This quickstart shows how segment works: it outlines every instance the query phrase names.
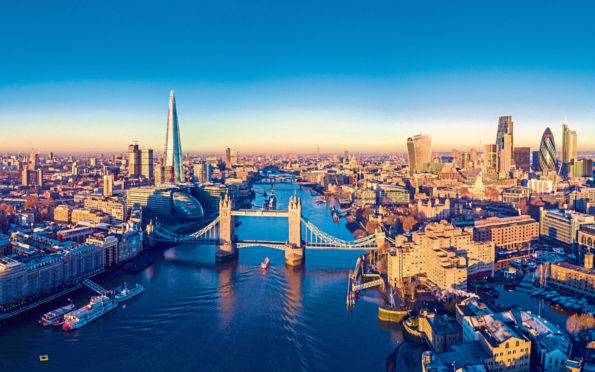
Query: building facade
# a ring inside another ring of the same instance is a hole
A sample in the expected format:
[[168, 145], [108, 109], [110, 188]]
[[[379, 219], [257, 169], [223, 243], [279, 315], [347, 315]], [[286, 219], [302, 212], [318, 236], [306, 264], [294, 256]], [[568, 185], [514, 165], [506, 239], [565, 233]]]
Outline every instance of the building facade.
[[419, 134], [414, 136], [407, 139], [407, 145], [409, 161], [410, 173], [411, 175], [420, 173], [422, 171], [424, 163], [429, 163], [431, 160], [431, 135], [423, 135]]
[[521, 216], [499, 218], [501, 217], [491, 217], [484, 220], [476, 221], [473, 228], [473, 240], [480, 242], [493, 241], [496, 251], [518, 250], [529, 247], [539, 240], [539, 222], [527, 215]]
[[595, 216], [593, 216], [569, 210], [560, 210], [556, 209], [548, 210], [542, 209], [540, 212], [540, 232], [541, 236], [561, 244], [566, 247], [573, 247], [578, 241], [578, 232], [582, 225], [595, 223]]

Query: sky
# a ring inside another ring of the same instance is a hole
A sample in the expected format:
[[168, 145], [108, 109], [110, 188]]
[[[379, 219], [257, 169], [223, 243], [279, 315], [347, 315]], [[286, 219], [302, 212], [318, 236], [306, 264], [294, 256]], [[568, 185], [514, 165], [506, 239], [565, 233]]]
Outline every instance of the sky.
[[513, 115], [515, 146], [537, 147], [545, 127], [551, 127], [560, 150], [562, 122], [566, 121], [577, 132], [579, 150], [595, 150], [595, 22], [591, 21], [595, 6], [592, 2], [530, 1], [257, 1], [66, 1], [38, 2], [0, 1], [0, 152], [27, 151], [124, 152], [132, 140], [161, 152], [164, 146], [169, 90], [175, 90], [183, 151], [222, 153], [227, 146], [242, 152], [315, 152], [318, 146], [321, 152], [405, 152], [407, 137], [420, 133], [432, 135], [434, 151], [464, 150], [495, 141], [498, 116]]

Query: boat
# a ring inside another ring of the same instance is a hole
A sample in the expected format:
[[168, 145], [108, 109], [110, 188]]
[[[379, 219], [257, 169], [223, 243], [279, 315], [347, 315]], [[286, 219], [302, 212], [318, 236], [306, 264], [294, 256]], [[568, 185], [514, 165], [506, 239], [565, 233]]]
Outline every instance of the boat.
[[318, 204], [326, 204], [327, 202], [324, 196], [318, 196], [315, 201], [317, 205]]
[[61, 326], [64, 322], [64, 316], [74, 310], [75, 305], [71, 303], [67, 305], [53, 310], [44, 314], [38, 322], [38, 324], [45, 327], [54, 326]]
[[543, 288], [539, 288], [535, 290], [530, 294], [533, 296], [538, 296], [544, 292], [546, 290]]
[[104, 295], [92, 297], [90, 302], [85, 306], [65, 315], [62, 327], [64, 331], [71, 331], [80, 328], [97, 319], [108, 312], [113, 310], [118, 306], [118, 302]]
[[545, 297], [548, 301], [549, 300], [556, 295], [556, 292], [552, 291], [551, 291], [547, 293], [546, 292]]
[[261, 269], [266, 270], [270, 264], [270, 260], [267, 256], [261, 264]]
[[358, 299], [360, 298], [360, 294], [359, 290], [356, 290], [355, 293], [355, 298]]
[[267, 200], [266, 198], [264, 208], [268, 210], [276, 210], [277, 206], [277, 199], [274, 193], [274, 191], [275, 190], [271, 189], [271, 193]]
[[124, 284], [116, 293], [114, 297], [118, 302], [121, 302], [133, 297], [145, 291], [145, 289], [142, 285], [138, 283], [131, 287], [128, 283], [124, 283]]

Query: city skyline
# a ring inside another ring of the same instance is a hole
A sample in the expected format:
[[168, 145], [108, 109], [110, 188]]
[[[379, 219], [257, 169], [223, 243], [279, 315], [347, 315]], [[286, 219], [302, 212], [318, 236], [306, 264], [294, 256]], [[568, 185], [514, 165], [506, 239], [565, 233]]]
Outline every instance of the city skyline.
[[[314, 152], [318, 146], [322, 152], [406, 152], [405, 139], [417, 133], [430, 133], [436, 150], [447, 151], [454, 146], [462, 150], [494, 142], [498, 117], [511, 114], [515, 122], [515, 146], [539, 147], [539, 134], [548, 126], [561, 143], [561, 123], [566, 122], [578, 133], [578, 151], [595, 149], [595, 132], [593, 48], [586, 47], [595, 31], [584, 5], [540, 4], [538, 15], [531, 4], [501, 3], [496, 6], [475, 3], [437, 4], [430, 8], [415, 4], [382, 4], [371, 10], [357, 3], [325, 4], [303, 3], [296, 9], [280, 4], [255, 6], [178, 3], [164, 10], [155, 3], [143, 4], [142, 16], [134, 4], [119, 4], [119, 15], [113, 15], [111, 3], [88, 5], [65, 2], [24, 10], [21, 4], [2, 4], [3, 13], [15, 15], [0, 25], [0, 30], [15, 37], [6, 47], [6, 55], [20, 56], [0, 61], [0, 149], [4, 151], [57, 150], [55, 144], [66, 151], [119, 151], [135, 139], [161, 153], [163, 124], [166, 120], [164, 97], [172, 88], [178, 93], [178, 108], [183, 124], [184, 149], [189, 152], [219, 152], [230, 145], [242, 152]], [[111, 20], [107, 31], [99, 19]], [[464, 130], [465, 138], [455, 137]]]
[[[327, 132], [313, 143], [305, 137], [301, 138], [284, 133], [290, 137], [278, 138], [283, 132], [276, 135], [274, 123], [263, 124], [274, 136], [263, 141], [243, 131], [234, 136], [227, 128], [210, 128], [197, 132], [191, 121], [182, 133], [189, 132], [185, 137], [189, 137], [186, 153], [218, 153], [228, 146], [240, 148], [243, 153], [255, 154], [260, 153], [315, 153], [319, 147], [322, 153], [341, 153], [346, 148], [353, 152], [364, 153], [406, 153], [407, 149], [404, 140], [416, 133], [425, 133], [431, 135], [434, 142], [432, 152], [447, 152], [454, 148], [464, 151], [474, 148], [481, 152], [484, 145], [491, 143], [498, 127], [498, 117], [503, 115], [496, 115], [490, 124], [485, 117], [478, 120], [479, 125], [461, 120], [457, 123], [444, 119], [444, 125], [430, 123], [413, 127], [418, 129], [432, 128], [432, 130], [413, 131], [405, 123], [392, 129], [390, 125], [377, 127], [379, 131], [396, 133], [396, 140], [388, 139], [386, 134], [369, 132], [370, 126], [356, 129], [352, 134], [357, 134], [357, 138], [350, 141], [329, 140], [333, 133]], [[28, 129], [22, 136], [17, 129], [9, 131], [2, 146], [3, 151], [24, 153], [33, 151], [42, 152], [53, 151], [57, 153], [120, 153], [132, 140], [142, 142], [143, 147], [156, 149], [160, 153], [164, 152], [162, 133], [163, 122], [156, 121], [155, 117], [161, 118], [165, 110], [162, 106], [160, 114], [146, 119], [152, 124], [140, 132], [145, 134], [134, 133], [126, 126], [117, 125], [116, 131], [127, 133], [129, 137], [122, 136], [114, 139], [112, 134], [101, 130], [103, 126], [98, 125], [94, 128], [100, 131], [89, 128], [72, 128], [62, 125], [45, 127], [50, 132], [44, 133], [43, 138], [34, 139]], [[552, 128], [552, 134], [562, 142], [564, 124], [568, 124], [577, 132], [579, 152], [595, 150], [595, 141], [588, 135], [593, 129], [562, 120], [559, 124], [541, 126], [529, 118], [525, 129], [511, 114], [517, 124], [515, 130], [515, 147], [530, 147], [537, 150], [542, 136], [536, 137], [534, 131], [541, 131], [548, 127]], [[329, 129], [320, 126], [324, 125], [321, 121], [327, 114], [321, 116], [306, 124], [313, 131]], [[458, 130], [464, 130], [472, 139], [457, 137]], [[61, 138], [71, 138], [71, 143], [62, 143]], [[105, 141], [98, 145], [97, 139], [105, 136]], [[228, 122], [232, 127], [239, 128], [243, 126]], [[62, 144], [57, 151], [55, 142]], [[350, 123], [354, 124], [353, 118], [346, 118]], [[91, 141], [94, 146], [89, 147], [86, 141]], [[20, 145], [19, 139], [29, 144]], [[54, 137], [55, 141], [48, 141], [48, 137]], [[285, 120], [297, 120], [294, 118], [286, 118]], [[189, 121], [195, 116], [191, 113]], [[51, 117], [47, 120], [56, 119]]]

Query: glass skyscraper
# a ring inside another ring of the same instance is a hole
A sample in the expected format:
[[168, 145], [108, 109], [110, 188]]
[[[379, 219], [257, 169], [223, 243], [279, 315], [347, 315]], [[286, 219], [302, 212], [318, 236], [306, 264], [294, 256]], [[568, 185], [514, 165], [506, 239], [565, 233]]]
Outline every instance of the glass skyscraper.
[[167, 125], [164, 161], [165, 174], [164, 181], [168, 183], [184, 182], [183, 162], [178, 120], [175, 102], [174, 91], [170, 91], [169, 107]]
[[543, 171], [550, 170], [556, 170], [557, 158], [554, 139], [553, 135], [549, 127], [544, 131], [541, 141], [538, 158], [539, 164], [539, 170]]
[[416, 135], [407, 139], [408, 157], [409, 157], [410, 175], [416, 174], [422, 172], [423, 168], [423, 164], [431, 162], [431, 135]]

